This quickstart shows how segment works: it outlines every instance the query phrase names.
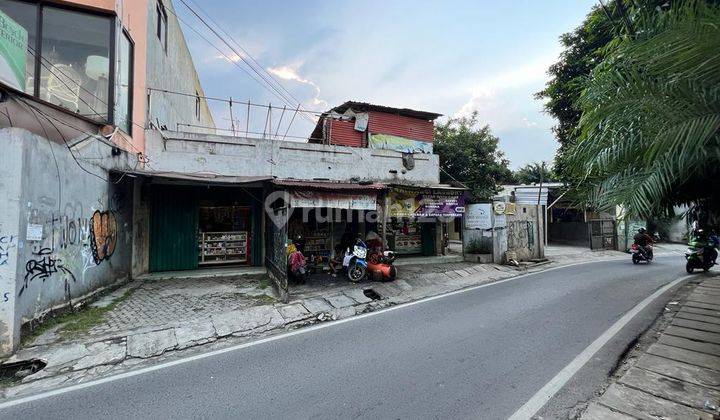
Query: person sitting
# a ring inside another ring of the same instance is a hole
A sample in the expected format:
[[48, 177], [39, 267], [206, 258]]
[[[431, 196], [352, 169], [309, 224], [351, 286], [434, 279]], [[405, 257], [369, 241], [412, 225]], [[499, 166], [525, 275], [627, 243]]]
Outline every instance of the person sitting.
[[305, 282], [307, 275], [307, 262], [305, 257], [300, 250], [302, 247], [300, 243], [299, 236], [289, 248], [288, 265], [289, 276], [301, 283]]
[[640, 228], [637, 233], [634, 237], [634, 242], [638, 247], [643, 255], [647, 258], [652, 256], [652, 246], [653, 240], [651, 236], [647, 234], [645, 228]]

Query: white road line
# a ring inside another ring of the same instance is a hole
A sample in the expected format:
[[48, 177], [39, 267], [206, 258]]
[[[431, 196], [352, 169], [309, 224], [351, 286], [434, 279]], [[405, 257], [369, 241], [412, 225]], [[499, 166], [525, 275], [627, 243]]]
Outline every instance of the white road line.
[[639, 303], [617, 321], [579, 354], [553, 378], [546, 384], [509, 418], [511, 420], [519, 420], [530, 419], [564, 386], [590, 359], [639, 313], [665, 292], [687, 279], [698, 276], [689, 275], [677, 279], [667, 284], [659, 289]]
[[[91, 381], [7, 401], [0, 404], [0, 410], [14, 406], [95, 386], [155, 371], [166, 368], [191, 362], [250, 347], [322, 329], [339, 325], [347, 322], [356, 321], [368, 317], [380, 315], [396, 310], [442, 298], [522, 279], [526, 277], [580, 265], [614, 261], [627, 258], [611, 258], [597, 261], [586, 261], [554, 267], [493, 282], [454, 291], [394, 306], [373, 312], [362, 314], [339, 320], [316, 325], [289, 332], [229, 347], [176, 360]], [[677, 283], [679, 279], [673, 283]]]

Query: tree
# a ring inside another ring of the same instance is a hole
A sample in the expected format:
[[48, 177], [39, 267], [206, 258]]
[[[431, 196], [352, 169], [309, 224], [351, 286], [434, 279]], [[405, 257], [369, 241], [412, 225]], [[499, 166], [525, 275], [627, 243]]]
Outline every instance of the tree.
[[569, 164], [568, 150], [576, 143], [579, 136], [578, 126], [581, 115], [579, 100], [582, 91], [586, 88], [593, 70], [604, 58], [606, 54], [605, 47], [614, 40], [626, 34], [628, 30], [625, 17], [635, 15], [641, 10], [652, 10], [665, 3], [665, 0], [643, 0], [633, 1], [629, 7], [614, 0], [594, 6], [580, 26], [575, 31], [561, 35], [560, 39], [564, 49], [558, 62], [552, 65], [547, 72], [551, 78], [543, 91], [536, 93], [536, 99], [546, 99], [544, 107], [546, 112], [555, 117], [559, 121], [553, 130], [560, 145], [555, 160], [555, 171], [559, 179], [570, 182], [572, 174], [566, 170]]
[[488, 124], [478, 128], [478, 112], [473, 112], [470, 116], [458, 118], [452, 118], [443, 124], [436, 126], [434, 148], [440, 159], [441, 179], [445, 183], [454, 180], [462, 182], [470, 188], [471, 199], [475, 201], [489, 200], [498, 190], [497, 185], [501, 183], [508, 183], [513, 181], [512, 173], [508, 167], [509, 162], [498, 148], [499, 138], [493, 135]]
[[552, 167], [544, 162], [534, 162], [525, 165], [514, 172], [514, 177], [517, 182], [523, 184], [529, 184], [538, 183], [542, 180], [544, 182], [553, 182], [557, 180]]
[[717, 215], [720, 198], [720, 7], [703, 1], [677, 1], [668, 9], [647, 10], [634, 16], [632, 33], [609, 44], [604, 61], [595, 68], [578, 101], [582, 113], [579, 123], [580, 133], [577, 143], [566, 152], [571, 157], [569, 169], [573, 177], [581, 181], [578, 186], [587, 193], [593, 205], [601, 209], [623, 204], [632, 216], [647, 217], [671, 213], [672, 206], [680, 204], [701, 204]]

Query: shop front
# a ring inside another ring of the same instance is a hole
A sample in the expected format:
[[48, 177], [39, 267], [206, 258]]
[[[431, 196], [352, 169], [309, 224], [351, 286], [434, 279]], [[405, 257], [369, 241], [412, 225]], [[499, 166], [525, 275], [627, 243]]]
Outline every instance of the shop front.
[[262, 266], [262, 202], [263, 190], [260, 185], [237, 186], [229, 185], [183, 185], [151, 184], [146, 186], [149, 199], [149, 271], [154, 272], [198, 269], [203, 267]]
[[443, 231], [443, 224], [454, 224], [456, 220], [461, 220], [464, 214], [466, 199], [465, 189], [448, 186], [436, 186], [423, 188], [404, 186], [392, 186], [387, 195], [387, 217], [384, 224], [380, 225], [380, 234], [388, 244], [388, 248], [394, 251], [399, 255], [417, 255], [430, 256], [442, 254], [444, 250]]
[[327, 269], [330, 258], [334, 255], [353, 245], [357, 237], [366, 238], [373, 233], [377, 235], [381, 224], [379, 211], [386, 187], [381, 184], [365, 184], [326, 182], [309, 182], [286, 180], [278, 180], [273, 183], [286, 189], [289, 200], [289, 210], [287, 232], [288, 242], [301, 241], [303, 251], [312, 272], [320, 272]]

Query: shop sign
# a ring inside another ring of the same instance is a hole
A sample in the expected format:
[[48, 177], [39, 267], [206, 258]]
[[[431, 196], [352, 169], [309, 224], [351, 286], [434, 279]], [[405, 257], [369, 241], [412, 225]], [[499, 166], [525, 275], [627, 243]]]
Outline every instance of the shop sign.
[[421, 217], [461, 217], [465, 212], [466, 195], [464, 191], [455, 190], [423, 189], [414, 189], [394, 188], [389, 194], [390, 203], [389, 212], [390, 217], [406, 218]]
[[356, 194], [334, 193], [311, 191], [296, 191], [291, 194], [290, 203], [291, 207], [298, 208], [302, 207], [307, 208], [330, 208], [360, 210], [377, 210], [377, 202], [376, 195], [364, 194]]
[[4, 83], [13, 88], [24, 91], [25, 85], [26, 55], [28, 36], [27, 30], [1, 11], [0, 12], [0, 82]]
[[480, 204], [468, 204], [466, 208], [465, 219], [465, 228], [468, 229], [477, 230], [492, 229], [492, 204], [488, 203], [482, 203]]

